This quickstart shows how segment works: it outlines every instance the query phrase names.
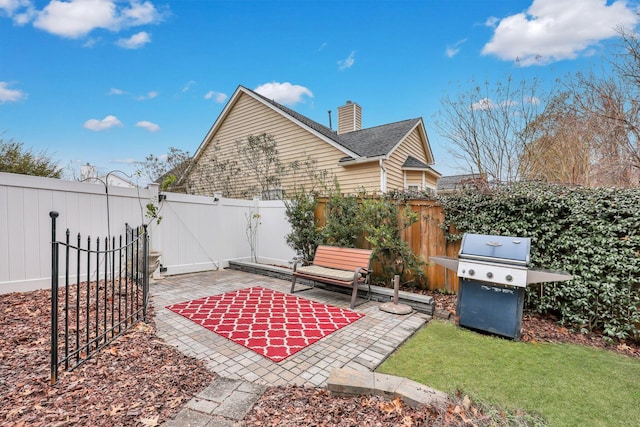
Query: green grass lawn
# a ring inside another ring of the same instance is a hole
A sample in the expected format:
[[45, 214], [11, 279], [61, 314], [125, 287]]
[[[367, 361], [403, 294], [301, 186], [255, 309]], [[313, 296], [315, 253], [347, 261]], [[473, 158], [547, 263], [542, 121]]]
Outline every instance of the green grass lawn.
[[640, 426], [640, 360], [606, 351], [568, 344], [524, 343], [478, 334], [441, 321], [431, 321], [378, 368], [379, 372], [405, 377], [451, 394], [459, 390], [482, 402], [511, 410], [521, 409], [531, 414], [539, 414], [552, 426]]

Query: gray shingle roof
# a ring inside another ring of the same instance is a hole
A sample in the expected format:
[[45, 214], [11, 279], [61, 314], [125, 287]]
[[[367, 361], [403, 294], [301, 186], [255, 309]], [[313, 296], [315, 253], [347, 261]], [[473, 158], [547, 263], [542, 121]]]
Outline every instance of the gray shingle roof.
[[[294, 111], [289, 108], [251, 90], [245, 87], [242, 88], [254, 94], [293, 118], [340, 145], [362, 157], [374, 157], [388, 154], [401, 140], [420, 120], [419, 118], [406, 120], [398, 122], [355, 131], [338, 135], [337, 132]], [[348, 157], [340, 161], [351, 159]]]
[[428, 165], [412, 156], [409, 155], [403, 165], [403, 168], [421, 168], [426, 169], [430, 167]]
[[486, 174], [477, 174], [472, 174], [456, 175], [446, 176], [440, 177], [437, 182], [437, 191], [446, 191], [455, 190], [459, 188], [474, 182], [478, 180], [486, 180]]
[[413, 127], [418, 123], [420, 119], [411, 119], [398, 122], [374, 127], [346, 133], [340, 135], [341, 139], [355, 152], [364, 157], [374, 157], [388, 154]]

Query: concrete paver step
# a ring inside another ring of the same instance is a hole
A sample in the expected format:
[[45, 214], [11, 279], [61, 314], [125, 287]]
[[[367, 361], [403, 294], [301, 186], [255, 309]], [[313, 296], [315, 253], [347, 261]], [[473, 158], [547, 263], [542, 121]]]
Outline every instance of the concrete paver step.
[[327, 388], [334, 394], [341, 396], [379, 395], [389, 399], [399, 397], [408, 405], [414, 407], [421, 405], [442, 405], [448, 402], [447, 394], [405, 378], [373, 372], [362, 371], [345, 368], [333, 368], [328, 379]]

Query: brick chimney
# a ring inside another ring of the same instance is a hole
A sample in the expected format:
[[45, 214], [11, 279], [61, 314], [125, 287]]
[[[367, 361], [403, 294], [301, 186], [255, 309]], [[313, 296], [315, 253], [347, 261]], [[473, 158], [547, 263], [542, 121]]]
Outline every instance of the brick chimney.
[[362, 109], [358, 104], [351, 101], [346, 101], [346, 104], [338, 108], [338, 134], [346, 133], [363, 129], [362, 128]]

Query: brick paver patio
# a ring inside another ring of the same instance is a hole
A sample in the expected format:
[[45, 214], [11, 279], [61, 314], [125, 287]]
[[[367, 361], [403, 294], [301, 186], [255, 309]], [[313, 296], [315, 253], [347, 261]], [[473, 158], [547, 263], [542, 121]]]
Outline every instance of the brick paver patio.
[[[333, 333], [281, 362], [276, 363], [216, 334], [165, 308], [171, 304], [259, 285], [288, 294], [291, 282], [279, 279], [232, 270], [217, 271], [166, 277], [151, 285], [152, 302], [155, 308], [157, 332], [160, 337], [187, 355], [203, 360], [209, 368], [224, 378], [242, 380], [261, 385], [283, 385], [288, 384], [318, 386], [325, 386], [332, 367], [372, 371], [398, 347], [428, 320], [429, 316], [417, 312], [402, 316], [380, 311], [378, 302], [369, 302], [356, 307], [355, 311], [364, 313], [365, 317]], [[308, 299], [348, 309], [350, 296], [321, 289], [314, 289], [295, 294]]]

